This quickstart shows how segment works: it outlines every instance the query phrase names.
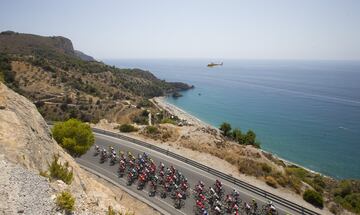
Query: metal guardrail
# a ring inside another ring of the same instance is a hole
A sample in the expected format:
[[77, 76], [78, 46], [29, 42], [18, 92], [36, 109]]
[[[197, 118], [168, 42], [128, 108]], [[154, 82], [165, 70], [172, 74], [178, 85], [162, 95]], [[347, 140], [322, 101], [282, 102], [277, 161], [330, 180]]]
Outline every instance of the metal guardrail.
[[198, 168], [202, 170], [210, 173], [222, 179], [232, 183], [249, 191], [257, 194], [265, 198], [299, 213], [305, 215], [320, 215], [320, 214], [283, 198], [268, 192], [264, 190], [245, 182], [226, 174], [197, 162], [159, 147], [137, 139], [120, 134], [100, 129], [96, 128], [92, 128], [94, 132], [99, 133], [129, 141], [131, 142], [145, 147], [167, 155], [181, 161]]

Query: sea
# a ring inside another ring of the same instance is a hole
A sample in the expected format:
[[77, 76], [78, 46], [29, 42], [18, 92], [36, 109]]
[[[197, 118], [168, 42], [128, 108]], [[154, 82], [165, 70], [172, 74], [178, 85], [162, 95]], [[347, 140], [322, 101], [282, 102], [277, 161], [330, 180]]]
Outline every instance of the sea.
[[[168, 81], [175, 81], [184, 82], [195, 86], [195, 88], [181, 93], [182, 97], [178, 98], [166, 97], [167, 102], [173, 104], [207, 123], [217, 127], [223, 122], [229, 122], [233, 128], [239, 128], [245, 133], [249, 128], [255, 132], [262, 148], [284, 159], [320, 173], [339, 179], [348, 178], [360, 179], [360, 61], [314, 61], [292, 60], [242, 60], [224, 59], [216, 61], [211, 59], [113, 59], [103, 61], [121, 68], [138, 68], [150, 71], [159, 78]], [[210, 68], [206, 65], [213, 61], [218, 62], [223, 61], [224, 65]]]

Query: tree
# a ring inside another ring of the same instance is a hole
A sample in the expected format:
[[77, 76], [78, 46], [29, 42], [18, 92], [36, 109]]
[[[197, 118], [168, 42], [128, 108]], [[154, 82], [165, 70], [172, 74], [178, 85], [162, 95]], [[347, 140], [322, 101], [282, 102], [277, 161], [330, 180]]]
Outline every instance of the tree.
[[240, 129], [236, 128], [232, 131], [232, 136], [234, 140], [238, 142], [239, 144], [243, 144], [243, 135]]
[[225, 122], [223, 122], [220, 127], [220, 129], [222, 132], [224, 136], [230, 136], [231, 132], [230, 134], [231, 129], [231, 125], [229, 123]]
[[64, 122], [56, 123], [52, 129], [53, 136], [56, 141], [71, 154], [74, 156], [79, 156], [85, 153], [94, 143], [94, 136], [92, 131], [89, 125], [81, 122], [81, 121], [74, 119], [70, 119]]
[[245, 144], [248, 145], [255, 145], [256, 138], [256, 134], [251, 130], [248, 130], [248, 131], [245, 136], [244, 141]]

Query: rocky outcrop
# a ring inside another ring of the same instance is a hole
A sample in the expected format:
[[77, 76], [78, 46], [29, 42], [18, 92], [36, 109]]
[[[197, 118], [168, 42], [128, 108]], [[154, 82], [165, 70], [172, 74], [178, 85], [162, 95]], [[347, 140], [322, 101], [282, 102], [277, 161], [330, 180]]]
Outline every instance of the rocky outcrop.
[[[58, 193], [64, 190], [69, 190], [76, 197], [75, 214], [103, 214], [107, 211], [108, 205], [119, 211], [134, 211], [141, 214], [157, 214], [153, 210], [142, 203], [129, 197], [118, 188], [110, 188], [97, 180], [91, 175], [80, 168], [71, 156], [66, 153], [54, 140], [46, 123], [39, 113], [34, 105], [24, 97], [14, 92], [0, 82], [0, 166], [2, 170], [0, 180], [0, 201], [6, 204], [1, 204], [0, 211], [9, 211], [4, 214], [17, 214], [18, 210], [24, 210], [23, 214], [50, 214], [45, 212], [56, 210], [54, 207], [54, 196]], [[48, 179], [39, 176], [40, 171], [45, 171], [53, 159], [53, 155], [60, 155], [60, 162], [68, 162], [74, 173], [74, 177], [70, 186], [60, 181], [48, 181]], [[30, 207], [30, 205], [43, 209], [42, 211], [37, 208]], [[127, 208], [130, 205], [135, 208]], [[142, 211], [137, 212], [139, 207]], [[40, 212], [33, 213], [32, 210]], [[120, 195], [122, 198], [115, 198]]]

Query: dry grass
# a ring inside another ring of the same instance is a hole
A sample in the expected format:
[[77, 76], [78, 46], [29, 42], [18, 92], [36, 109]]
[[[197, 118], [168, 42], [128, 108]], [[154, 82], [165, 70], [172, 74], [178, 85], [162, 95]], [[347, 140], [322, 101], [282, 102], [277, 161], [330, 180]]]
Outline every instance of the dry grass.
[[[164, 124], [166, 125], [149, 126], [145, 127], [140, 133], [142, 136], [156, 140], [159, 140], [163, 142], [173, 142], [177, 140], [179, 136], [178, 128], [176, 128], [176, 126], [169, 124]], [[149, 128], [154, 128], [150, 130], [152, 131], [150, 132], [149, 133]], [[192, 149], [195, 150], [196, 150], [196, 148]], [[187, 148], [191, 148], [190, 146]]]
[[299, 194], [301, 194], [303, 188], [303, 184], [302, 180], [305, 173], [296, 169], [284, 168], [285, 164], [281, 161], [268, 153], [261, 153], [256, 149], [226, 142], [220, 145], [215, 143], [198, 141], [194, 140], [194, 135], [190, 136], [191, 137], [183, 136], [179, 142], [183, 147], [188, 148], [194, 151], [199, 151], [205, 153], [207, 153], [222, 159], [237, 167], [240, 173], [256, 177], [266, 182], [270, 186], [276, 188], [280, 186], [286, 188], [288, 188]]
[[266, 176], [265, 179], [266, 184], [267, 184], [272, 187], [275, 188], [279, 187], [278, 186], [277, 181], [271, 176]]

